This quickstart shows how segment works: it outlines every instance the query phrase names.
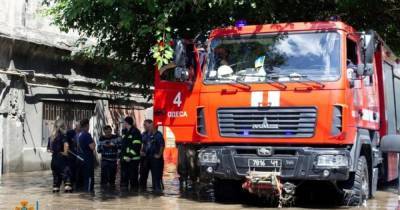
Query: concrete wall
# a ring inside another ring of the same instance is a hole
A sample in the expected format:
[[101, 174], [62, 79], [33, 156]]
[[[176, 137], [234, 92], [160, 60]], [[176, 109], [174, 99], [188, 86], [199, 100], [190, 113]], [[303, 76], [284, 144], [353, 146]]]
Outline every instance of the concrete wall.
[[42, 4], [42, 0], [0, 0], [0, 34], [11, 37], [37, 43], [56, 47], [62, 49], [66, 49], [70, 50], [74, 49], [74, 43], [79, 37], [77, 33], [72, 31], [68, 33], [61, 32], [55, 25], [51, 25], [51, 19], [45, 16], [43, 11], [45, 8]]
[[6, 163], [3, 166], [3, 172], [17, 171], [21, 171], [23, 167], [22, 162], [22, 153], [25, 143], [23, 139], [24, 104], [24, 100], [25, 90], [23, 83], [21, 82], [21, 78], [16, 78], [13, 76], [9, 77], [3, 77], [1, 81], [5, 81], [10, 85], [3, 88], [4, 94], [0, 100], [0, 105], [2, 112], [1, 121], [2, 129], [2, 133], [0, 133], [2, 141], [3, 155], [3, 163]]
[[[66, 91], [62, 91], [52, 86], [34, 84], [40, 86], [32, 86], [19, 76], [7, 76], [0, 71], [0, 151], [3, 151], [2, 170], [5, 174], [9, 172], [28, 171], [45, 170], [50, 168], [51, 154], [47, 152], [46, 141], [44, 141], [43, 124], [43, 111], [44, 103], [54, 101], [70, 103], [87, 103], [94, 104], [93, 115], [90, 120], [90, 132], [96, 141], [102, 134], [102, 128], [106, 125], [113, 125], [118, 124], [121, 119], [128, 115], [132, 116], [137, 120], [137, 124], [140, 129], [145, 118], [151, 118], [151, 109], [142, 109], [145, 107], [138, 107], [122, 105], [123, 109], [113, 110], [118, 113], [117, 119], [111, 114], [109, 100], [104, 98], [91, 92], [82, 91], [81, 89]], [[13, 73], [14, 71], [10, 70], [6, 73]], [[117, 102], [113, 101], [114, 105]]]
[[[2, 171], [6, 173], [11, 172], [40, 170], [49, 168], [51, 156], [47, 151], [46, 145], [42, 145], [43, 135], [43, 101], [59, 101], [96, 104], [95, 115], [91, 120], [91, 131], [96, 140], [101, 134], [101, 128], [106, 124], [111, 124], [113, 120], [109, 110], [109, 99], [118, 104], [120, 99], [118, 95], [97, 89], [93, 81], [101, 80], [110, 71], [109, 67], [96, 65], [87, 61], [78, 60], [66, 61], [63, 57], [71, 54], [75, 49], [75, 42], [79, 37], [76, 32], [63, 33], [56, 27], [51, 25], [49, 18], [43, 16], [42, 0], [0, 0], [0, 111], [0, 157], [4, 157], [0, 165], [0, 176]], [[127, 100], [120, 100], [125, 102], [136, 102], [142, 105], [148, 103], [140, 94], [135, 93]], [[35, 78], [22, 79], [21, 75], [9, 76], [13, 74], [18, 74], [27, 70], [35, 72]], [[136, 118], [142, 120], [144, 114], [139, 111], [135, 111]]]
[[24, 145], [22, 154], [23, 158], [23, 171], [45, 170], [50, 168], [51, 154], [47, 152], [47, 148], [42, 144], [43, 137], [42, 133], [42, 129], [43, 123], [42, 124], [43, 108], [43, 102], [31, 103], [25, 101], [25, 108], [24, 135]]

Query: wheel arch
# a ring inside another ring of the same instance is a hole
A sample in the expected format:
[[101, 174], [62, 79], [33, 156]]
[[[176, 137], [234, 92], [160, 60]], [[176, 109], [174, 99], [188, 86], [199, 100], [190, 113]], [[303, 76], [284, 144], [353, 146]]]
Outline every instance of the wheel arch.
[[370, 131], [365, 129], [358, 129], [357, 131], [357, 135], [355, 136], [354, 143], [351, 149], [350, 153], [352, 161], [351, 162], [351, 171], [356, 171], [357, 161], [356, 161], [360, 155], [362, 155], [366, 156], [368, 164], [369, 162], [370, 166], [372, 166], [373, 160], [372, 161], [373, 155], [373, 147], [375, 147], [371, 138], [371, 137], [374, 138]]
[[351, 167], [350, 171], [355, 172], [357, 165], [357, 161], [360, 156], [365, 156], [367, 161], [368, 171], [369, 177], [370, 191], [371, 195], [373, 194], [374, 190], [373, 171], [374, 167], [378, 167], [377, 166], [380, 162], [380, 161], [376, 159], [374, 154], [376, 150], [377, 141], [379, 141], [379, 136], [376, 131], [372, 131], [365, 129], [358, 129], [357, 134], [355, 138], [354, 144], [351, 150]]

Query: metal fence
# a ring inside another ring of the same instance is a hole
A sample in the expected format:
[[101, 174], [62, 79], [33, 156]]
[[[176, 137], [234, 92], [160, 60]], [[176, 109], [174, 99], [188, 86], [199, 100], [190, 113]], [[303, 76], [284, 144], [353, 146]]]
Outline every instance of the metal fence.
[[72, 129], [74, 124], [78, 122], [83, 119], [89, 119], [94, 115], [95, 104], [85, 103], [61, 102], [43, 102], [43, 124], [42, 129], [43, 127], [42, 138], [42, 146], [47, 146], [48, 140], [51, 134], [54, 124], [57, 119], [63, 119], [65, 122], [68, 129]]

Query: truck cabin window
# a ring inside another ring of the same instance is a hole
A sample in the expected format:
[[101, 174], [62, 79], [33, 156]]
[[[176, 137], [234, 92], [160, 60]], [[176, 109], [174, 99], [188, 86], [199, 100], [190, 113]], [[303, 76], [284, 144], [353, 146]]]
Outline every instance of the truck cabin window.
[[159, 69], [161, 80], [170, 81], [175, 81], [175, 78], [174, 73], [176, 65], [172, 62], [168, 64], [163, 66]]
[[[347, 54], [347, 67], [350, 68], [358, 68], [356, 67], [359, 63], [358, 58], [358, 53], [360, 49], [358, 47], [356, 42], [348, 38], [347, 39], [346, 43], [347, 47], [347, 50], [346, 48]], [[373, 75], [368, 75], [370, 76], [365, 76], [363, 80], [363, 84], [366, 86], [371, 86], [373, 83]]]
[[274, 80], [281, 82], [288, 82], [292, 80], [305, 80], [309, 79], [321, 81], [334, 81], [340, 78], [340, 35], [335, 32], [320, 32], [316, 33], [301, 33], [265, 35], [253, 35], [234, 37], [226, 37], [216, 38], [212, 40], [208, 51], [208, 61], [206, 74], [204, 79], [206, 83], [228, 83], [238, 81], [252, 83], [270, 82]]
[[356, 42], [350, 39], [347, 39], [346, 44], [347, 42], [347, 66], [353, 65], [357, 65], [358, 63], [358, 59], [357, 52], [358, 50]]

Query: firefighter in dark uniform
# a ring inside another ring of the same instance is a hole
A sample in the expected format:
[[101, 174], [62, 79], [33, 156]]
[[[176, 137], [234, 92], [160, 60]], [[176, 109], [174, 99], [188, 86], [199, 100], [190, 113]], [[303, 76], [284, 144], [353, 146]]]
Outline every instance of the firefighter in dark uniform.
[[84, 119], [80, 121], [81, 131], [78, 136], [77, 145], [77, 151], [79, 156], [82, 157], [83, 161], [81, 162], [80, 169], [80, 175], [82, 178], [83, 186], [83, 190], [87, 191], [88, 192], [94, 192], [94, 164], [95, 158], [94, 156], [95, 144], [91, 135], [88, 131], [89, 131], [89, 121], [88, 119]]
[[68, 163], [68, 153], [69, 147], [66, 134], [66, 128], [65, 124], [63, 120], [57, 120], [54, 126], [51, 137], [49, 139], [48, 147], [48, 151], [52, 153], [51, 168], [53, 176], [53, 192], [59, 192], [62, 182], [64, 182], [64, 189], [66, 193], [72, 191], [71, 176], [71, 172]]
[[142, 142], [141, 132], [134, 126], [134, 122], [132, 117], [126, 117], [124, 121], [124, 129], [122, 133], [121, 152], [121, 158], [120, 162], [121, 166], [121, 187], [125, 188], [131, 187], [131, 190], [136, 191], [138, 190], [138, 178], [140, 158], [140, 154]]
[[68, 155], [68, 165], [71, 175], [71, 182], [72, 186], [76, 186], [77, 177], [76, 172], [77, 174], [76, 167], [76, 162], [78, 161], [75, 155], [77, 154], [76, 148], [77, 144], [76, 145], [77, 139], [77, 137], [80, 131], [80, 125], [78, 124], [79, 125], [75, 125], [75, 129], [68, 130], [66, 134], [70, 152]]
[[162, 180], [164, 164], [163, 153], [165, 145], [162, 133], [158, 131], [154, 126], [152, 120], [148, 119], [144, 121], [144, 125], [145, 131], [142, 135], [142, 140], [143, 144], [141, 153], [142, 157], [140, 171], [140, 184], [142, 190], [146, 190], [147, 186], [147, 180], [149, 172], [151, 170], [152, 178], [152, 187], [154, 193], [162, 193], [163, 187]]
[[112, 134], [112, 127], [108, 125], [103, 128], [104, 133], [99, 140], [98, 151], [101, 155], [101, 186], [105, 186], [108, 184], [113, 187], [115, 184], [117, 168], [118, 155], [118, 151], [120, 146], [120, 141], [117, 135]]

